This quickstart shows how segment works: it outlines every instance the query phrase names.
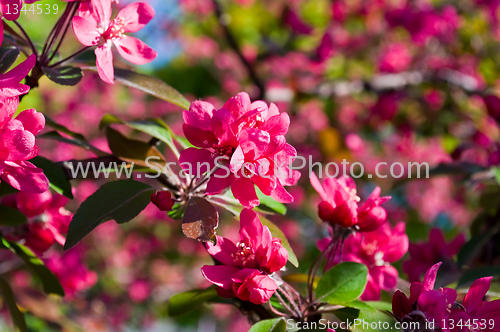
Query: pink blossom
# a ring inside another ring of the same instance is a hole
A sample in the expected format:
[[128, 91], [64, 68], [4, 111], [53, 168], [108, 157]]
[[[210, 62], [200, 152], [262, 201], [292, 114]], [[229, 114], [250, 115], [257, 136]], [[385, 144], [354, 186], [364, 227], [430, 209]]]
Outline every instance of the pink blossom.
[[68, 201], [67, 197], [57, 194], [53, 194], [49, 191], [39, 194], [21, 192], [15, 195], [9, 196], [3, 199], [1, 202], [17, 209], [28, 217], [28, 222], [27, 226], [22, 226], [20, 230], [13, 229], [9, 230], [24, 239], [26, 246], [33, 250], [37, 254], [41, 255], [51, 247], [56, 242], [63, 246], [65, 242], [65, 237], [61, 234], [66, 234], [72, 217], [72, 214], [64, 208]]
[[79, 293], [91, 288], [97, 281], [97, 275], [94, 271], [90, 271], [84, 264], [83, 252], [81, 247], [75, 247], [61, 255], [57, 252], [53, 252], [50, 257], [45, 260], [46, 265], [56, 276], [62, 285], [67, 297], [72, 298]]
[[445, 331], [449, 331], [443, 324], [447, 318], [455, 301], [457, 296], [457, 292], [450, 288], [441, 288], [434, 290], [437, 272], [442, 263], [441, 262], [432, 266], [425, 274], [423, 283], [416, 282], [411, 285], [411, 294], [410, 299], [405, 299], [405, 295], [398, 291], [393, 298], [393, 311], [397, 317], [402, 317], [410, 313], [408, 311], [415, 307], [422, 313], [429, 322], [434, 321], [435, 325]]
[[88, 14], [84, 11], [80, 11], [79, 16], [73, 18], [72, 25], [77, 38], [84, 46], [98, 46], [95, 50], [98, 72], [102, 80], [113, 85], [114, 76], [113, 61], [113, 57], [111, 49], [112, 43], [116, 46], [120, 55], [127, 60], [138, 65], [149, 63], [156, 58], [157, 53], [143, 42], [136, 38], [125, 35], [125, 33], [136, 32], [140, 30], [154, 17], [155, 13], [152, 7], [145, 3], [134, 3], [127, 6], [120, 11], [115, 19], [111, 20], [111, 0], [91, 0], [90, 11]]
[[465, 242], [465, 238], [464, 234], [459, 234], [451, 241], [447, 243], [441, 230], [437, 228], [433, 228], [429, 235], [429, 241], [426, 243], [415, 244], [411, 243], [409, 247], [410, 260], [403, 262], [403, 269], [409, 276], [410, 283], [420, 280], [420, 276], [434, 264], [440, 261], [451, 260], [453, 256], [457, 254], [462, 246]]
[[240, 93], [227, 101], [222, 108], [217, 110], [209, 102], [197, 101], [192, 103], [189, 110], [183, 113], [184, 121], [183, 130], [186, 137], [196, 148], [189, 148], [181, 152], [179, 160], [181, 166], [186, 173], [199, 175], [198, 169], [206, 171], [208, 165], [210, 170], [215, 170], [216, 161], [218, 168], [207, 184], [206, 194], [211, 195], [219, 194], [230, 185], [234, 197], [245, 207], [256, 207], [259, 203], [254, 184], [265, 194], [282, 203], [289, 203], [293, 201], [293, 197], [284, 189], [284, 185], [289, 186], [294, 185], [300, 176], [299, 172], [295, 171], [289, 176], [289, 165], [295, 158], [297, 154], [295, 149], [291, 145], [286, 143], [285, 135], [288, 130], [290, 120], [287, 113], [280, 113], [277, 107], [273, 104], [268, 105], [262, 101], [251, 102], [248, 93]]
[[291, 9], [286, 9], [284, 15], [284, 22], [291, 28], [294, 33], [300, 34], [304, 34], [308, 35], [312, 33], [313, 28], [308, 25], [304, 22], [303, 21], [295, 11]]
[[394, 43], [388, 45], [384, 50], [379, 63], [379, 70], [383, 72], [388, 72], [392, 73], [405, 71], [411, 63], [412, 59], [412, 55], [410, 51], [406, 45], [402, 43]]
[[207, 243], [208, 252], [215, 259], [224, 265], [203, 266], [201, 270], [203, 275], [207, 280], [216, 285], [220, 295], [226, 297], [237, 297], [245, 301], [249, 301], [256, 304], [261, 304], [267, 302], [277, 288], [277, 284], [269, 275], [280, 270], [285, 266], [288, 258], [288, 252], [281, 244], [280, 238], [273, 238], [268, 227], [262, 225], [256, 213], [248, 209], [244, 209], [240, 216], [240, 240], [236, 245], [231, 240], [217, 236], [217, 245]]
[[[405, 224], [401, 221], [392, 230], [389, 224], [384, 224], [375, 231], [364, 233], [357, 233], [349, 237], [345, 240], [342, 252], [342, 261], [351, 261], [364, 264], [369, 268], [368, 282], [365, 291], [360, 298], [365, 301], [380, 300], [380, 290], [392, 291], [395, 288], [398, 277], [398, 272], [390, 263], [396, 262], [404, 256], [408, 249], [408, 238], [405, 232]], [[317, 243], [320, 250], [324, 250], [330, 240], [323, 240]], [[328, 268], [337, 263], [334, 258], [328, 262]]]
[[[483, 300], [491, 284], [492, 277], [485, 277], [477, 280], [473, 283], [465, 297], [463, 303], [463, 309], [452, 309], [449, 318], [455, 322], [461, 320], [465, 322], [479, 322], [477, 328], [473, 327], [467, 331], [477, 332], [486, 330], [489, 331], [500, 331], [500, 300], [496, 300], [489, 302]], [[463, 331], [460, 327], [456, 326], [452, 331]]]
[[42, 169], [36, 167], [31, 163], [28, 160], [38, 155], [39, 149], [35, 143], [35, 135], [45, 127], [45, 120], [44, 116], [33, 109], [27, 110], [19, 114], [16, 118], [11, 118], [14, 112], [7, 106], [0, 115], [0, 179], [6, 182], [16, 189], [27, 192], [37, 193], [41, 193], [47, 190], [49, 183]]
[[378, 186], [368, 198], [364, 205], [358, 206], [360, 199], [357, 195], [356, 185], [350, 177], [343, 176], [339, 178], [326, 178], [322, 185], [314, 173], [312, 172], [310, 180], [313, 187], [320, 195], [323, 200], [318, 206], [318, 212], [319, 216], [323, 221], [340, 225], [343, 227], [351, 227], [356, 226], [361, 232], [369, 232], [375, 230], [387, 221], [387, 213], [380, 205], [389, 200], [392, 197], [380, 197], [381, 190]]

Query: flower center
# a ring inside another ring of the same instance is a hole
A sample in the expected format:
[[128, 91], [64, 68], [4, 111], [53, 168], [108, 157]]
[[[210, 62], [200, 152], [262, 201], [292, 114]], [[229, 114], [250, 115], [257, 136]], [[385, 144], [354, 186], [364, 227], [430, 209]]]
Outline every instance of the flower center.
[[349, 195], [351, 200], [357, 202], [359, 202], [361, 200], [359, 196], [357, 196], [357, 190], [354, 188], [346, 188], [346, 190]]
[[250, 263], [251, 265], [255, 260], [255, 255], [253, 249], [249, 246], [243, 242], [238, 242], [236, 246], [237, 246], [238, 250], [234, 255], [235, 264], [236, 263], [244, 267], [250, 267]]
[[102, 35], [105, 41], [118, 39], [123, 38], [124, 32], [124, 26], [125, 24], [123, 18], [115, 18], [110, 24], [107, 29]]
[[218, 156], [224, 156], [231, 157], [234, 151], [234, 148], [229, 146], [222, 146], [215, 144], [214, 143], [212, 147], [214, 150], [214, 154]]

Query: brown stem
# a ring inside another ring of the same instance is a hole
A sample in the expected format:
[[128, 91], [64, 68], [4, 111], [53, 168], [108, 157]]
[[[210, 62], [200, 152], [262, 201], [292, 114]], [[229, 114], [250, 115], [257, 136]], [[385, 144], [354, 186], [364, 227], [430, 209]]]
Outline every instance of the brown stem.
[[256, 85], [259, 90], [259, 94], [258, 99], [264, 99], [265, 93], [265, 87], [264, 85], [257, 75], [253, 66], [244, 56], [235, 38], [229, 29], [226, 22], [224, 20], [223, 12], [218, 0], [211, 0], [214, 5], [217, 18], [224, 32], [227, 41], [229, 45], [235, 52], [242, 63], [246, 69], [251, 80]]

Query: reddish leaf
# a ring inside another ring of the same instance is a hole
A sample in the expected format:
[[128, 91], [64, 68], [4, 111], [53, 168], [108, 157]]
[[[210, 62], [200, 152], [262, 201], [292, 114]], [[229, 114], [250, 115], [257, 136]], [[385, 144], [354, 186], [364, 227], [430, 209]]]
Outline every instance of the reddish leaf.
[[196, 197], [191, 197], [188, 202], [183, 218], [182, 229], [184, 234], [188, 237], [202, 242], [206, 242], [210, 241], [216, 243], [215, 229], [218, 227], [218, 220], [219, 218], [218, 213], [213, 205], [204, 198]]

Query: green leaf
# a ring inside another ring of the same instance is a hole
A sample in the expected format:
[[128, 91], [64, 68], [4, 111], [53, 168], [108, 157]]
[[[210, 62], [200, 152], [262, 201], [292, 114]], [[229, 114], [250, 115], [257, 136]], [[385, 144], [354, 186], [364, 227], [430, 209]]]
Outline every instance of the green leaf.
[[[189, 109], [190, 103], [183, 95], [160, 79], [155, 77], [146, 75], [123, 69], [115, 68], [114, 71], [114, 79], [126, 86], [138, 89], [149, 94], [181, 107], [185, 109]], [[82, 69], [97, 72], [97, 67], [82, 67]]]
[[108, 126], [112, 124], [119, 124], [126, 125], [134, 129], [145, 133], [150, 135], [167, 144], [173, 151], [177, 158], [179, 157], [179, 153], [175, 144], [173, 140], [173, 134], [169, 126], [164, 122], [160, 119], [150, 119], [142, 121], [133, 121], [127, 122], [113, 115], [107, 114], [101, 119], [99, 127], [101, 129]]
[[286, 332], [286, 322], [284, 318], [277, 318], [273, 319], [269, 319], [260, 321], [252, 326], [248, 332]]
[[468, 242], [463, 245], [458, 254], [457, 257], [458, 264], [460, 267], [468, 265], [481, 251], [482, 249], [491, 239], [498, 231], [500, 224], [497, 224], [496, 226], [486, 232], [478, 234], [472, 237]]
[[498, 184], [500, 185], [500, 168], [496, 167], [492, 167], [492, 170], [494, 174], [494, 176]]
[[273, 223], [266, 218], [260, 215], [259, 216], [260, 221], [263, 225], [268, 227], [273, 237], [278, 237], [281, 241], [282, 246], [288, 251], [288, 261], [293, 265], [296, 267], [300, 266], [297, 258], [286, 237], [282, 231]]
[[118, 223], [125, 223], [136, 217], [150, 202], [150, 196], [155, 190], [149, 185], [141, 182], [130, 180], [119, 180], [104, 184], [93, 194], [83, 202], [74, 215], [69, 227], [66, 242], [64, 246], [64, 250], [68, 250], [75, 245], [94, 229], [102, 223], [110, 220], [114, 220]]
[[19, 191], [11, 186], [6, 182], [5, 181], [1, 181], [0, 184], [0, 197], [8, 196], [14, 194], [18, 193]]
[[376, 308], [376, 310], [362, 310], [351, 308], [345, 308], [335, 311], [334, 314], [349, 327], [349, 331], [357, 332], [378, 331], [402, 331], [395, 326], [396, 321], [390, 314], [386, 312], [386, 309], [391, 310], [391, 304], [384, 302], [365, 302], [373, 308], [377, 306], [385, 309]]
[[16, 47], [10, 46], [12, 47], [0, 47], [0, 73], [5, 73], [17, 60], [20, 54], [20, 49]]
[[[45, 115], [46, 125], [56, 130], [57, 132], [49, 132], [45, 134], [36, 136], [39, 138], [44, 138], [51, 139], [79, 146], [83, 148], [92, 152], [98, 156], [109, 156], [109, 154], [105, 152], [98, 149], [89, 143], [84, 136], [78, 133], [74, 132], [52, 120], [51, 118]], [[71, 137], [72, 139], [67, 138], [59, 134], [58, 132], [65, 134]]]
[[278, 202], [269, 196], [264, 195], [258, 187], [254, 187], [256, 188], [256, 192], [260, 202], [260, 206], [262, 209], [262, 205], [279, 214], [284, 215], [286, 214], [287, 210], [286, 206], [282, 203]]
[[[156, 165], [162, 170], [165, 164], [163, 155], [159, 152], [157, 148], [145, 142], [128, 138], [124, 136], [119, 132], [107, 126], [106, 131], [106, 135], [109, 147], [113, 154], [123, 160], [134, 163], [141, 166], [147, 167], [151, 165]], [[150, 160], [146, 161], [149, 157], [155, 157]]]
[[83, 74], [81, 69], [77, 67], [65, 66], [53, 68], [47, 67], [42, 67], [42, 70], [49, 79], [54, 82], [61, 85], [69, 86], [73, 86], [79, 83], [83, 77]]
[[463, 287], [464, 286], [469, 285], [479, 278], [488, 277], [493, 277], [500, 276], [500, 267], [490, 266], [486, 267], [481, 267], [470, 270], [464, 273], [460, 279], [458, 283], [457, 288]]
[[357, 301], [358, 300], [349, 302], [341, 304], [346, 307], [353, 308], [361, 310], [365, 310], [371, 312], [376, 312], [376, 310], [371, 306], [365, 302]]
[[363, 264], [352, 262], [345, 262], [335, 266], [327, 271], [320, 280], [316, 289], [317, 301], [325, 301], [331, 304], [340, 304], [350, 302], [357, 299], [363, 292], [367, 283], [368, 270], [366, 266]]
[[42, 169], [43, 169], [44, 173], [48, 179], [50, 184], [50, 187], [59, 194], [61, 194], [71, 199], [73, 199], [72, 189], [71, 184], [61, 166], [43, 157], [38, 156], [30, 160], [34, 165]]
[[217, 302], [222, 299], [217, 293], [215, 287], [211, 287], [204, 289], [198, 289], [192, 290], [175, 295], [171, 297], [168, 303], [168, 316], [180, 316], [191, 312], [200, 308], [204, 303], [211, 302]]
[[22, 213], [18, 210], [4, 205], [0, 205], [0, 226], [16, 226], [26, 224], [27, 220], [27, 217]]
[[64, 296], [64, 290], [56, 276], [45, 266], [42, 260], [35, 256], [35, 254], [29, 249], [23, 245], [13, 242], [8, 241], [1, 237], [2, 244], [8, 248], [12, 251], [20, 258], [21, 258], [29, 270], [38, 277], [42, 284], [45, 294], [55, 294], [59, 295]]
[[4, 279], [0, 278], [0, 288], [2, 292], [3, 301], [5, 302], [8, 309], [10, 313], [14, 326], [18, 332], [23, 332], [27, 331], [27, 328], [24, 316], [20, 311], [16, 304], [13, 292], [10, 286]]

